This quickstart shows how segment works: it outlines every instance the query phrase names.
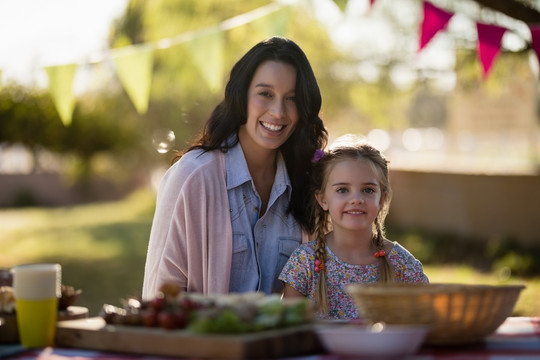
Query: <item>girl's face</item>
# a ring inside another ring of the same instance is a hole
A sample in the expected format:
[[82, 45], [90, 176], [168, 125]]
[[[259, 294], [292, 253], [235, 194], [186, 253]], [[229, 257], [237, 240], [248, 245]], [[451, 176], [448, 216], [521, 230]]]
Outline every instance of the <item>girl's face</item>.
[[355, 231], [366, 230], [371, 231], [372, 225], [380, 210], [383, 198], [380, 184], [376, 173], [372, 168], [367, 160], [351, 160], [339, 161], [330, 168], [325, 188], [320, 192], [315, 195], [319, 204], [325, 211], [329, 211], [333, 226], [335, 230], [339, 228], [344, 230]]
[[247, 122], [239, 128], [239, 138], [245, 152], [247, 147], [253, 149], [257, 147], [272, 150], [279, 148], [292, 134], [298, 122], [298, 112], [295, 97], [296, 76], [297, 72], [294, 66], [281, 62], [267, 61], [259, 65], [251, 81], [248, 91], [247, 114]]

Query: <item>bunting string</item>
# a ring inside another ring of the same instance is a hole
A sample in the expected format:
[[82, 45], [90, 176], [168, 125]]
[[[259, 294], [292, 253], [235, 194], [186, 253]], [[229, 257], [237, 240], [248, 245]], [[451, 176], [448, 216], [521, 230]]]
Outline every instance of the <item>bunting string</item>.
[[[277, 34], [288, 25], [289, 13], [279, 12], [281, 10], [290, 11], [291, 5], [278, 2], [274, 2], [248, 12], [233, 17], [218, 24], [201, 29], [182, 33], [175, 36], [141, 44], [135, 44], [119, 48], [106, 50], [93, 54], [81, 63], [49, 66], [45, 67], [49, 82], [49, 91], [62, 122], [66, 126], [70, 125], [75, 102], [75, 98], [72, 90], [74, 77], [78, 66], [96, 64], [111, 59], [118, 77], [138, 113], [143, 114], [147, 113], [152, 77], [154, 51], [167, 49], [173, 46], [186, 43], [195, 64], [199, 69], [202, 77], [212, 92], [221, 89], [224, 78], [223, 60], [225, 45], [225, 32], [247, 24], [259, 22], [268, 31]], [[482, 66], [484, 79], [486, 79], [500, 51], [504, 34], [510, 30], [505, 27], [492, 24], [486, 24], [476, 21], [478, 37], [477, 50], [479, 60]], [[423, 17], [420, 29], [419, 51], [424, 49], [437, 33], [446, 29], [454, 13], [438, 7], [427, 1], [422, 1]], [[540, 24], [536, 25], [527, 24], [531, 34], [531, 46], [540, 60]], [[344, 13], [348, 4], [348, 0], [333, 0]], [[369, 0], [370, 9], [374, 7], [375, 0]], [[269, 15], [280, 15], [274, 18], [269, 19]], [[0, 89], [2, 87], [0, 70]]]
[[[477, 51], [479, 60], [482, 66], [484, 80], [487, 79], [494, 62], [500, 51], [502, 43], [502, 39], [505, 33], [511, 31], [505, 27], [492, 24], [485, 24], [476, 20], [477, 34]], [[424, 15], [420, 31], [420, 43], [419, 50], [420, 52], [438, 32], [444, 30], [447, 26], [454, 13], [440, 8], [427, 1], [423, 2]], [[538, 59], [540, 59], [540, 26], [533, 26], [529, 25], [532, 40], [531, 43]]]
[[[216, 25], [147, 43], [130, 45], [93, 54], [91, 58], [81, 63], [45, 67], [49, 80], [49, 90], [63, 124], [68, 127], [71, 123], [75, 100], [72, 89], [74, 76], [78, 66], [97, 64], [111, 59], [115, 67], [116, 73], [138, 113], [145, 114], [148, 107], [152, 76], [153, 54], [155, 50], [163, 50], [180, 44], [187, 43], [196, 64], [200, 69], [202, 76], [212, 91], [218, 91], [221, 87], [224, 76], [223, 61], [225, 45], [224, 32], [248, 24], [276, 13], [280, 10], [290, 8], [288, 4], [272, 3], [239, 15], [235, 16]], [[272, 29], [276, 34], [280, 32], [277, 27], [284, 21], [276, 21]]]

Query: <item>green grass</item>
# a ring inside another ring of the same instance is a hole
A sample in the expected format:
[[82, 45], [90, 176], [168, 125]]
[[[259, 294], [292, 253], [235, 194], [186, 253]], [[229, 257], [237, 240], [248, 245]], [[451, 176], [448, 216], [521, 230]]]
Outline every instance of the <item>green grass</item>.
[[[84, 290], [76, 305], [88, 307], [92, 316], [98, 314], [103, 304], [119, 305], [122, 298], [140, 295], [148, 241], [156, 197], [149, 191], [140, 190], [122, 201], [57, 208], [34, 208], [0, 209], [0, 267], [11, 267], [17, 264], [32, 262], [56, 262], [62, 264], [63, 274], [63, 284]], [[425, 271], [432, 282], [499, 284], [516, 283], [528, 286], [522, 293], [515, 308], [515, 315], [534, 316], [540, 315], [540, 276], [531, 277], [526, 279], [511, 277], [499, 272], [484, 272], [476, 270], [471, 265], [457, 265], [453, 264], [436, 266], [430, 264], [425, 266]], [[422, 261], [422, 256], [413, 251]], [[391, 239], [402, 242], [399, 238]]]
[[32, 262], [55, 262], [62, 265], [62, 283], [83, 290], [77, 305], [88, 307], [91, 315], [96, 315], [104, 303], [119, 305], [121, 298], [132, 295], [140, 295], [147, 247], [155, 199], [151, 192], [139, 191], [121, 202], [104, 203], [58, 208], [33, 208], [0, 210], [0, 245], [2, 249], [0, 253], [0, 267], [11, 267], [17, 264]]

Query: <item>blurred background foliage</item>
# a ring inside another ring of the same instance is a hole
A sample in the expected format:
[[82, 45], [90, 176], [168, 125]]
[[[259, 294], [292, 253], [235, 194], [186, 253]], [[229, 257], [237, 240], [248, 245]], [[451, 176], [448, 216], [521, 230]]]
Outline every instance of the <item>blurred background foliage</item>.
[[[24, 88], [16, 84], [5, 84], [0, 92], [0, 144], [6, 145], [20, 143], [36, 153], [43, 148], [60, 155], [75, 157], [77, 169], [72, 171], [81, 177], [89, 176], [96, 171], [94, 160], [97, 156], [105, 154], [111, 157], [111, 161], [127, 171], [130, 166], [149, 166], [157, 162], [168, 163], [170, 157], [157, 154], [151, 147], [151, 134], [162, 128], [172, 129], [176, 136], [176, 148], [182, 148], [193, 139], [215, 106], [222, 98], [222, 91], [213, 92], [201, 78], [201, 74], [184, 43], [155, 53], [148, 113], [141, 115], [136, 112], [125, 91], [114, 76], [105, 79], [98, 88], [78, 95], [71, 126], [63, 127], [46, 90]], [[304, 49], [314, 68], [323, 96], [322, 115], [329, 127], [345, 128], [350, 132], [365, 133], [374, 127], [403, 128], [408, 124], [407, 110], [416, 90], [398, 91], [388, 75], [400, 55], [398, 48], [381, 66], [382, 77], [375, 83], [366, 82], [349, 72], [340, 72], [349, 62], [352, 67], [355, 60], [336, 49], [323, 26], [304, 12], [292, 9], [271, 19], [285, 19], [282, 35], [292, 38]], [[272, 2], [267, 1], [163, 0], [130, 0], [124, 15], [112, 24], [109, 43], [112, 48], [155, 41], [207, 27]], [[274, 27], [263, 23], [266, 19], [260, 19], [252, 23], [226, 31], [226, 47], [224, 68], [227, 72], [243, 53], [256, 43], [273, 34]], [[411, 27], [402, 31], [410, 34], [418, 30]], [[36, 157], [36, 172], [40, 168]]]

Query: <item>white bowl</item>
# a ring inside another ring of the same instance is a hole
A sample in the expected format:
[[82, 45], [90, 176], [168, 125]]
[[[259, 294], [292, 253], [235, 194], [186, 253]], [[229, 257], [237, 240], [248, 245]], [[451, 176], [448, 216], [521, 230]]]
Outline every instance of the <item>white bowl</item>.
[[346, 357], [363, 358], [371, 358], [375, 357], [382, 358], [400, 358], [406, 356], [413, 355], [421, 346], [429, 330], [429, 326], [419, 325], [385, 325], [378, 323], [372, 326], [349, 324], [331, 324], [317, 325], [315, 330], [323, 346], [328, 352]]

